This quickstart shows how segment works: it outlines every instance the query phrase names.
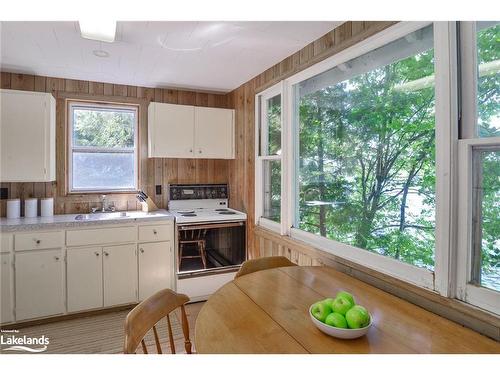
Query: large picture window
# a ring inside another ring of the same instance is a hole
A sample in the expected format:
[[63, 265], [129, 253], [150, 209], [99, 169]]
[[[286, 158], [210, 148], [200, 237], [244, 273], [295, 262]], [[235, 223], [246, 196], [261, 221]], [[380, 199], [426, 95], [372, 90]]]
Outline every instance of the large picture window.
[[295, 85], [298, 154], [296, 200], [298, 214], [295, 224], [299, 229], [418, 266], [433, 269], [434, 264], [435, 194], [435, 123], [433, 30], [431, 25]]
[[137, 107], [133, 106], [94, 104], [83, 102], [69, 102], [69, 109], [69, 192], [116, 192], [137, 190]]
[[500, 63], [500, 27], [498, 22], [401, 22], [296, 74], [256, 95], [256, 223], [344, 259], [499, 314], [500, 310]]

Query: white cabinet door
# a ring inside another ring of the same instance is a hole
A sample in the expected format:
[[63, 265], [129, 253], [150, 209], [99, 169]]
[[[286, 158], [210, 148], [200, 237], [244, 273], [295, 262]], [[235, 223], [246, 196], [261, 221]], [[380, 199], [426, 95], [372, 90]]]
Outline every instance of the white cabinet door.
[[104, 290], [104, 307], [136, 302], [137, 300], [137, 289], [138, 277], [136, 245], [133, 244], [126, 245], [103, 247], [103, 268]]
[[4, 182], [42, 182], [55, 180], [55, 101], [51, 94], [35, 92], [12, 90], [0, 90], [1, 104], [1, 153], [0, 180]]
[[103, 306], [103, 300], [102, 247], [91, 247], [87, 248], [67, 248], [67, 298], [68, 312], [72, 312], [90, 309], [98, 308]]
[[225, 159], [234, 158], [234, 110], [214, 108], [195, 107], [195, 158], [220, 158]]
[[64, 296], [63, 279], [64, 264], [61, 249], [53, 250], [39, 250], [15, 254], [15, 280], [16, 320], [22, 320], [59, 314], [63, 313], [64, 309], [63, 296]]
[[170, 240], [165, 242], [138, 244], [139, 250], [138, 256], [139, 258], [139, 300], [144, 300], [159, 290], [167, 288], [172, 288], [173, 266], [172, 261], [172, 248]]
[[1, 276], [1, 286], [0, 290], [1, 294], [1, 299], [0, 322], [2, 323], [11, 322], [13, 319], [13, 305], [12, 301], [13, 297], [12, 292], [13, 292], [12, 285], [12, 267], [11, 254], [6, 253], [0, 255], [1, 270], [0, 268]]
[[177, 105], [151, 102], [149, 106], [148, 113], [148, 157], [193, 158], [194, 123], [194, 106]]

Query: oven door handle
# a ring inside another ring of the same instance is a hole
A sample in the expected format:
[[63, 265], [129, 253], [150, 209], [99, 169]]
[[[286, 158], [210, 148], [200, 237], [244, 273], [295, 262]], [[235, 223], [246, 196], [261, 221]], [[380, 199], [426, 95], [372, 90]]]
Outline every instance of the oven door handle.
[[178, 230], [188, 230], [207, 229], [227, 228], [232, 227], [240, 227], [245, 225], [245, 222], [241, 221], [240, 222], [222, 223], [205, 224], [197, 225], [182, 225], [178, 227]]

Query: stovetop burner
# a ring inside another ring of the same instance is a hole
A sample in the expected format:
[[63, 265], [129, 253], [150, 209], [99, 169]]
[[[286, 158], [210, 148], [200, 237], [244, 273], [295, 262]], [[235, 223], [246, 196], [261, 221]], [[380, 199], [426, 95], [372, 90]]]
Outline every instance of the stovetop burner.
[[194, 213], [183, 213], [185, 214], [181, 214], [181, 216], [186, 217], [194, 217], [198, 215]]
[[235, 212], [231, 211], [221, 211], [223, 212], [219, 212], [219, 214], [224, 215], [232, 215], [236, 214]]
[[220, 209], [215, 209], [215, 211], [220, 212], [226, 212], [230, 210], [226, 208], [222, 208]]
[[194, 214], [194, 210], [178, 210], [177, 212], [180, 214]]

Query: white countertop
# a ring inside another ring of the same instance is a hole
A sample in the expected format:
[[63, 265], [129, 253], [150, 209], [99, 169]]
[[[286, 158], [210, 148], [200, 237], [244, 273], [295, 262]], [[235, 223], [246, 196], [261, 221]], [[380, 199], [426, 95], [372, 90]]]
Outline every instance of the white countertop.
[[[83, 227], [90, 226], [129, 223], [148, 221], [169, 220], [174, 220], [174, 216], [165, 210], [162, 209], [148, 213], [140, 211], [129, 211], [102, 213], [86, 214], [72, 214], [56, 215], [49, 217], [43, 217], [27, 218], [23, 217], [15, 219], [0, 218], [0, 226], [1, 232], [9, 232], [54, 229], [74, 227]], [[83, 220], [76, 219], [77, 216], [82, 216]]]

